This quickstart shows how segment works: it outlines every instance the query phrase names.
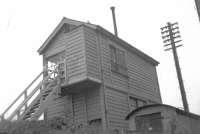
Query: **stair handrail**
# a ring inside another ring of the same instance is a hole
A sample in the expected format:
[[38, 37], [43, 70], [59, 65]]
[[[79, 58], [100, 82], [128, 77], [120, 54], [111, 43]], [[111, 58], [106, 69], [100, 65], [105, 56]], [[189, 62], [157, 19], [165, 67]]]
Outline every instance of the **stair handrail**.
[[44, 82], [50, 78], [50, 75], [49, 75], [39, 83], [34, 89], [35, 90], [31, 90], [33, 91], [28, 95], [26, 99], [24, 99], [22, 103], [16, 108], [8, 118], [8, 120], [14, 119], [13, 118], [17, 113], [24, 105], [25, 104], [30, 100], [33, 95], [37, 92], [44, 83]]
[[[24, 110], [24, 113], [23, 112], [21, 116], [20, 114], [20, 119], [21, 117], [22, 116], [25, 114], [26, 114], [27, 109], [28, 110], [30, 110], [31, 106], [35, 103], [33, 102], [36, 102], [37, 97], [38, 99], [42, 99], [40, 98], [42, 95], [42, 94], [41, 92], [40, 94], [38, 94], [36, 98], [30, 103], [26, 110], [25, 112]], [[47, 87], [44, 88], [47, 89], [52, 85], [48, 84]], [[53, 82], [53, 81], [52, 80], [52, 82]]]
[[[37, 111], [37, 113], [39, 112], [41, 114], [34, 114], [31, 118], [33, 120], [38, 119], [42, 113], [41, 110], [42, 112], [45, 108], [43, 107], [48, 103], [50, 98], [52, 99], [52, 97], [50, 97], [54, 94], [54, 90], [57, 89], [58, 85], [54, 87], [51, 92], [47, 97], [44, 102], [43, 100], [41, 104], [42, 105], [44, 106], [41, 108], [41, 105], [39, 111]], [[47, 102], [47, 100], [48, 100], [48, 101]]]
[[3, 110], [5, 111], [1, 114], [1, 118], [4, 119], [4, 116], [13, 105], [17, 102], [20, 97], [26, 93], [27, 93], [27, 91], [33, 84], [43, 73], [43, 70], [30, 84], [26, 87], [24, 91], [22, 91], [22, 93], [10, 104], [6, 110]]
[[[0, 115], [0, 119], [2, 120], [6, 119], [5, 118], [4, 119], [5, 115], [10, 109], [22, 96], [23, 95], [25, 95], [26, 96], [24, 100], [20, 103], [21, 106], [22, 102], [23, 104], [23, 105], [26, 104], [29, 99], [27, 98], [31, 98], [34, 94], [36, 91], [35, 92], [36, 88], [38, 89], [37, 90], [40, 88], [37, 88], [38, 87], [41, 87], [39, 86], [42, 82], [39, 83], [36, 87], [35, 89], [31, 91], [31, 93], [27, 96], [27, 90], [39, 79], [42, 74], [46, 71], [48, 72], [48, 70], [51, 74], [50, 74], [42, 80], [44, 83], [44, 79], [45, 81], [47, 80], [51, 77], [50, 76], [52, 73], [56, 73], [56, 71], [50, 70], [47, 69], [47, 70], [42, 71], [30, 84], [26, 87], [24, 91], [22, 91], [22, 93], [10, 104], [6, 110], [4, 110], [4, 112]], [[15, 111], [16, 113], [19, 109], [17, 110], [17, 108], [14, 112], [12, 112], [10, 116], [15, 113], [16, 115]], [[27, 97], [29, 96], [30, 96], [33, 91], [34, 91], [34, 92], [31, 97]], [[26, 100], [26, 102], [24, 101]], [[17, 107], [18, 108], [20, 106]], [[23, 102], [24, 102], [26, 103], [24, 103]]]

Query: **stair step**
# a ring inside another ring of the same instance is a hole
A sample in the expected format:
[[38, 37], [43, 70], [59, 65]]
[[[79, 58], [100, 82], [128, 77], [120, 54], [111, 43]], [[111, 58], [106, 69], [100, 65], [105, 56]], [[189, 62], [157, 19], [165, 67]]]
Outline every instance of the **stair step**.
[[28, 119], [32, 116], [31, 115], [27, 115], [23, 117], [24, 120]]
[[31, 114], [35, 112], [36, 110], [37, 109], [33, 109], [31, 110], [27, 113]]
[[34, 106], [40, 104], [40, 100], [38, 100], [34, 105]]
[[40, 105], [40, 102], [35, 104], [31, 107], [31, 109], [37, 107], [41, 106]]
[[53, 81], [50, 81], [46, 83], [44, 89], [46, 90], [42, 90], [41, 94], [42, 94], [40, 99], [37, 100], [35, 104], [33, 104], [33, 105], [28, 112], [24, 115], [23, 119], [25, 120], [30, 119], [35, 112], [39, 109], [41, 101], [42, 98], [43, 102], [52, 91], [54, 89], [53, 86], [54, 88], [56, 84], [57, 86], [57, 82]]
[[43, 102], [45, 100], [47, 96], [44, 96], [43, 98]]
[[46, 93], [42, 94], [43, 96], [46, 95], [47, 95], [51, 92]]
[[34, 107], [33, 107], [29, 110], [32, 111], [38, 108], [40, 106], [36, 106]]
[[30, 115], [31, 116], [34, 112], [35, 114], [36, 109], [33, 109], [29, 111], [25, 116], [29, 116]]
[[56, 83], [58, 82], [56, 82], [52, 80], [49, 81], [45, 83], [45, 87], [50, 86], [48, 87], [52, 87], [58, 84]]
[[44, 97], [45, 95], [45, 97], [50, 94], [48, 93], [41, 95]]
[[46, 91], [42, 94], [46, 94], [51, 92], [53, 90], [49, 90], [47, 91]]
[[52, 90], [53, 89], [49, 90], [46, 90], [41, 93], [43, 94], [50, 93]]
[[[24, 101], [20, 104], [19, 105], [18, 107], [24, 109], [24, 111], [22, 111], [21, 110], [19, 119], [30, 119], [36, 115], [37, 117], [37, 113], [42, 111], [41, 110], [41, 109], [44, 110], [42, 106], [44, 101], [47, 101], [45, 100], [49, 98], [46, 97], [50, 95], [54, 92], [51, 92], [57, 87], [58, 83], [58, 82], [57, 78], [51, 78], [51, 72], [47, 77], [43, 78], [37, 85], [29, 94], [28, 92], [28, 96], [26, 96]], [[27, 95], [27, 91], [31, 86], [32, 84], [34, 87], [38, 80], [40, 80], [41, 77], [43, 73], [42, 71], [31, 83], [21, 94], [16, 100], [17, 102], [22, 95]], [[33, 95], [37, 95], [33, 100], [31, 99]], [[16, 114], [15, 110], [11, 115], [15, 115]], [[10, 109], [14, 103], [10, 105], [8, 109]], [[37, 92], [40, 91], [40, 93], [39, 95], [35, 93], [39, 93]], [[30, 105], [29, 103], [30, 101]]]
[[29, 112], [24, 116], [26, 119], [27, 116], [31, 116], [31, 114], [33, 113]]
[[51, 93], [49, 92], [50, 93], [46, 93], [41, 96], [44, 97], [45, 97], [49, 95]]
[[30, 110], [38, 108], [40, 105], [36, 105], [32, 107], [31, 108]]

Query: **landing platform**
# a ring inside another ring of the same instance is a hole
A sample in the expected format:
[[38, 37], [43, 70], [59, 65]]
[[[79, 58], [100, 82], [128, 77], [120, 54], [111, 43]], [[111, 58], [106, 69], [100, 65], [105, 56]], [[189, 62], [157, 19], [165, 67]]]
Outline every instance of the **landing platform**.
[[101, 82], [102, 81], [90, 78], [85, 78], [87, 79], [84, 79], [80, 81], [68, 84], [66, 83], [61, 85], [61, 94], [64, 95], [70, 93], [77, 93], [85, 89], [90, 88], [94, 88], [98, 86], [100, 86]]

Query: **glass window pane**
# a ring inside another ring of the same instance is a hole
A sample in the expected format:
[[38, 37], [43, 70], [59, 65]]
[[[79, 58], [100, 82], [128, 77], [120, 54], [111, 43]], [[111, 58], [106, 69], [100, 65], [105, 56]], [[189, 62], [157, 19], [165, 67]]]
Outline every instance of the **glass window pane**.
[[116, 52], [116, 48], [112, 46], [110, 46], [110, 52], [111, 64], [111, 68], [113, 71], [117, 71], [118, 70], [117, 66], [117, 62], [116, 58], [117, 60]]
[[162, 132], [162, 120], [161, 113], [155, 113], [151, 114], [138, 116], [135, 118], [136, 125], [136, 129], [139, 131], [144, 132]]

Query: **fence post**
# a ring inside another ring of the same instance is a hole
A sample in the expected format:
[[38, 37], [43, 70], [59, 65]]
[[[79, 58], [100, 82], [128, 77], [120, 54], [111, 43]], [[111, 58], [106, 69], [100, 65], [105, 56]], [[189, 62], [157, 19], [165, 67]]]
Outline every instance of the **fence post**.
[[17, 113], [17, 121], [19, 118], [20, 114], [20, 110], [18, 110]]
[[4, 119], [4, 115], [3, 113], [0, 117], [1, 121], [5, 120]]
[[[24, 100], [28, 99], [27, 98], [27, 90], [25, 90], [24, 95]], [[27, 101], [25, 104], [25, 111], [27, 108]]]

